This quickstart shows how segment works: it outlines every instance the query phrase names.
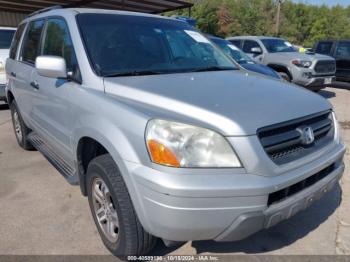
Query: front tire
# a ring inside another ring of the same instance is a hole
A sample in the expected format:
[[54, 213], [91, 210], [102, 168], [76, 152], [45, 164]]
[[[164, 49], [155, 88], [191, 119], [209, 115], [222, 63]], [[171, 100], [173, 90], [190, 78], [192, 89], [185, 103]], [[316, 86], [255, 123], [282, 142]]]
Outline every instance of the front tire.
[[89, 203], [92, 214], [102, 240], [107, 249], [114, 255], [124, 258], [129, 255], [142, 255], [147, 253], [155, 246], [156, 238], [151, 235], [144, 230], [138, 219], [125, 183], [116, 164], [109, 154], [105, 154], [97, 157], [91, 161], [88, 167], [86, 183]]
[[291, 82], [291, 78], [290, 77], [287, 73], [283, 72], [278, 72], [278, 73], [282, 79], [283, 79], [288, 82]]
[[18, 107], [15, 101], [13, 101], [10, 105], [11, 114], [13, 126], [16, 138], [17, 141], [19, 146], [26, 150], [33, 150], [34, 148], [28, 139], [28, 136], [31, 131], [24, 123], [22, 118], [18, 109]]

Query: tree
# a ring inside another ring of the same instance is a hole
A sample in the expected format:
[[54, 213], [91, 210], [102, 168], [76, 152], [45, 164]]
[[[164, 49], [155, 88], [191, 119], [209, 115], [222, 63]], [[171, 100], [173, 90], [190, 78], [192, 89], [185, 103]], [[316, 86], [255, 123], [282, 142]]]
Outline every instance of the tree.
[[[192, 9], [192, 15], [197, 21], [197, 26], [201, 31], [223, 37], [241, 35], [264, 35], [273, 36], [275, 33], [275, 26], [277, 7], [276, 0], [193, 0], [195, 4]], [[285, 38], [295, 44], [304, 45], [307, 47], [312, 47], [315, 41], [332, 38], [337, 39], [346, 38], [350, 38], [350, 6], [344, 7], [338, 5], [333, 7], [309, 5], [304, 3], [296, 3], [291, 0], [285, 0], [282, 5], [281, 9], [280, 28], [280, 36]], [[168, 15], [175, 14], [187, 15], [185, 11], [170, 12]]]

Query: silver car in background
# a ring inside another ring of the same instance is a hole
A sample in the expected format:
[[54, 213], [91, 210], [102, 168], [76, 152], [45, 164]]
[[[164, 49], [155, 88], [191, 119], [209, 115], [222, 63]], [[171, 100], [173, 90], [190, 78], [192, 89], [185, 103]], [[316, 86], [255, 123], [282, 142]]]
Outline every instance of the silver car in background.
[[83, 195], [87, 196], [94, 221], [104, 244], [112, 253], [119, 256], [144, 254], [153, 248], [157, 238], [163, 239], [166, 244], [192, 240], [234, 241], [244, 238], [262, 229], [270, 227], [306, 208], [337, 184], [344, 170], [343, 158], [345, 148], [340, 138], [338, 125], [330, 103], [312, 92], [283, 82], [238, 69], [235, 63], [204, 36], [186, 23], [166, 17], [136, 13], [74, 8], [62, 9], [56, 8], [31, 15], [20, 24], [11, 48], [13, 55], [7, 60], [6, 71], [9, 81], [6, 91], [18, 144], [25, 149], [37, 148], [71, 184], [79, 184]]
[[301, 53], [290, 43], [284, 39], [265, 36], [238, 36], [227, 38], [230, 42], [240, 48], [258, 62], [270, 67], [276, 71], [286, 80], [302, 86], [311, 90], [317, 91], [327, 86], [331, 85], [335, 77], [336, 66], [335, 59], [329, 56], [312, 53]]
[[9, 51], [12, 39], [14, 34], [16, 30], [16, 28], [8, 27], [0, 27], [0, 101], [5, 99], [6, 98], [5, 94], [6, 76], [5, 71], [5, 67], [6, 59], [7, 59], [9, 55]]

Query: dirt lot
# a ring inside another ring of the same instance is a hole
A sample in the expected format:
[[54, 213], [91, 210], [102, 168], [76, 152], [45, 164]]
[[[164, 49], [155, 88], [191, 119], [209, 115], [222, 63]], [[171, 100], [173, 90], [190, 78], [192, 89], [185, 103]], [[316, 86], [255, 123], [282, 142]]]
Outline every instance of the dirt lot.
[[[6, 106], [0, 104], [0, 237], [0, 255], [7, 254], [34, 254], [38, 255], [47, 254], [109, 254], [101, 242], [89, 211], [87, 199], [81, 195], [79, 187], [70, 186], [58, 172], [37, 152], [26, 152], [17, 147], [10, 120], [10, 113]], [[333, 104], [342, 128], [343, 137], [348, 149], [345, 160], [347, 167], [340, 185], [306, 211], [299, 214], [291, 220], [284, 222], [269, 230], [263, 231], [243, 241], [231, 243], [217, 243], [210, 241], [188, 243], [178, 248], [165, 248], [160, 241], [154, 251], [154, 255], [175, 254], [201, 254], [205, 253], [226, 254], [333, 254], [350, 254], [350, 153], [350, 90], [329, 88], [319, 93]]]

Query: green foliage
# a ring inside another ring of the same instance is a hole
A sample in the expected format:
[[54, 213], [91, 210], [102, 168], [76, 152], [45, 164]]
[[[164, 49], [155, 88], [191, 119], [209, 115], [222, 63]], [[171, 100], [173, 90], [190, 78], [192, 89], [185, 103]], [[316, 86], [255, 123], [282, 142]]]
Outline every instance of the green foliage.
[[[192, 17], [197, 19], [197, 26], [201, 31], [223, 37], [241, 35], [276, 35], [276, 26], [277, 0], [192, 0], [195, 4], [192, 9]], [[338, 5], [333, 7], [309, 5], [304, 3], [296, 3], [289, 0], [285, 0], [281, 6], [280, 25], [279, 36], [283, 37], [295, 44], [303, 45], [307, 47], [312, 47], [315, 42], [321, 39], [339, 39], [350, 38], [350, 6], [344, 7]], [[165, 15], [188, 15], [188, 10], [181, 10], [174, 12], [168, 13]]]

